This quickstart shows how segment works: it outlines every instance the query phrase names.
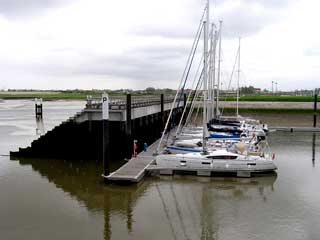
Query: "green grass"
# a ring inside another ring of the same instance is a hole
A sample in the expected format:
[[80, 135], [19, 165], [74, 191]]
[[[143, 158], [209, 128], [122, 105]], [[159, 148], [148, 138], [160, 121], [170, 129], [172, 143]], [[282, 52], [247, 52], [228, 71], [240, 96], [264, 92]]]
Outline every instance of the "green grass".
[[[313, 109], [262, 109], [256, 108], [258, 109], [239, 109], [239, 113], [240, 115], [244, 113], [262, 113], [279, 114], [304, 114], [313, 115]], [[224, 113], [235, 113], [235, 109], [233, 108], [225, 108], [224, 111]], [[320, 114], [320, 109], [319, 110], [318, 108], [317, 113]]]
[[[240, 101], [251, 101], [262, 102], [266, 101], [285, 102], [312, 102], [314, 101], [314, 97], [312, 96], [276, 96], [258, 95], [254, 95], [250, 96], [242, 96], [240, 97]], [[227, 98], [221, 97], [221, 100], [227, 99], [225, 100], [230, 101], [236, 101], [236, 97], [225, 97]], [[318, 98], [318, 101], [320, 101], [320, 98]]]

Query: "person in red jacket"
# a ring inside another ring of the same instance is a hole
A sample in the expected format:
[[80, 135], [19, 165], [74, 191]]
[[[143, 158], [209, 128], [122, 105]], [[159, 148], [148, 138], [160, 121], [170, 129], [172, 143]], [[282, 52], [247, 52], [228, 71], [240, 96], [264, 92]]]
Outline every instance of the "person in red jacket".
[[137, 156], [137, 147], [138, 149], [137, 144], [137, 140], [134, 140], [133, 145], [133, 158], [136, 158]]

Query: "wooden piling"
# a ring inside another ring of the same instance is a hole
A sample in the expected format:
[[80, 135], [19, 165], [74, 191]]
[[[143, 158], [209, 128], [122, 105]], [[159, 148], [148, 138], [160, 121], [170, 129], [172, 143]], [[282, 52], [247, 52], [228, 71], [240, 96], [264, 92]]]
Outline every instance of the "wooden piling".
[[164, 94], [161, 94], [161, 99], [160, 97], [161, 101], [160, 100], [161, 104], [160, 117], [161, 126], [161, 129], [165, 128], [164, 127]]
[[313, 127], [316, 127], [317, 123], [317, 93], [315, 90], [314, 101], [314, 112], [313, 123]]
[[131, 98], [131, 94], [127, 94], [126, 103], [126, 129], [127, 149], [127, 153], [126, 151], [127, 158], [131, 158], [131, 157], [133, 150], [133, 146], [132, 141], [133, 143], [132, 134], [132, 125], [131, 108], [132, 104]]
[[39, 99], [36, 98], [35, 101], [35, 115], [37, 120], [39, 120], [43, 118], [43, 111], [42, 100], [41, 98]]

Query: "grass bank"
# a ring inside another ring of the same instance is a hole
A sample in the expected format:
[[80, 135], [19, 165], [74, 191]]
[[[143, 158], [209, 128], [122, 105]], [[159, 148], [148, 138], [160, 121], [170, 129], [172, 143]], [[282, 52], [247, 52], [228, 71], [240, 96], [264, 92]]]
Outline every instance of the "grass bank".
[[[251, 96], [241, 96], [239, 100], [242, 101], [264, 102], [312, 102], [314, 101], [314, 97], [312, 96], [277, 96], [257, 95], [253, 95]], [[221, 97], [221, 101], [222, 100], [226, 99], [226, 101], [236, 101], [236, 97], [225, 97], [227, 98]], [[320, 100], [320, 98], [318, 98], [318, 103]]]
[[[312, 115], [314, 111], [312, 110], [314, 109], [261, 109], [258, 108], [254, 109], [239, 109], [239, 113], [240, 115], [245, 113], [252, 114], [264, 113], [269, 114], [267, 113], [274, 114], [305, 114]], [[233, 108], [225, 108], [223, 112], [227, 114], [231, 113], [235, 113], [235, 109]], [[320, 110], [318, 108], [317, 113], [318, 114], [320, 114]]]

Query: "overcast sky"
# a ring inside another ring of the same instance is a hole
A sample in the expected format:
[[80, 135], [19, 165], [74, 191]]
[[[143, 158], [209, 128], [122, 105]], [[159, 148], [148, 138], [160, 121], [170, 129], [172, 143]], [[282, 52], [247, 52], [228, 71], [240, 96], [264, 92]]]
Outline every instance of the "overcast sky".
[[[69, 89], [80, 88], [85, 89], [120, 88], [143, 89], [150, 86], [158, 88], [177, 88], [205, 4], [205, 0], [66, 0], [0, 0], [0, 88]], [[242, 36], [241, 59], [241, 85], [253, 85], [257, 87], [271, 89], [271, 81], [277, 81], [279, 90], [310, 89], [320, 86], [320, 32], [319, 28], [320, 18], [320, 2], [316, 0], [211, 0], [211, 19], [215, 21], [223, 20], [222, 63], [222, 73], [223, 85], [228, 81], [238, 46], [238, 37]]]

